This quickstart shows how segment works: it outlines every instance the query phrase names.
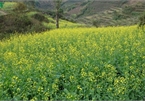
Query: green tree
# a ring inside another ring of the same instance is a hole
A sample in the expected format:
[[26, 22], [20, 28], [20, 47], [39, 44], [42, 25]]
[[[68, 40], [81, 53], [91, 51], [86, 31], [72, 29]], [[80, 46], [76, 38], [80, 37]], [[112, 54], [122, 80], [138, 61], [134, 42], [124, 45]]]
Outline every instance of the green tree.
[[62, 0], [54, 0], [55, 9], [56, 17], [56, 28], [59, 28], [59, 21], [61, 8]]

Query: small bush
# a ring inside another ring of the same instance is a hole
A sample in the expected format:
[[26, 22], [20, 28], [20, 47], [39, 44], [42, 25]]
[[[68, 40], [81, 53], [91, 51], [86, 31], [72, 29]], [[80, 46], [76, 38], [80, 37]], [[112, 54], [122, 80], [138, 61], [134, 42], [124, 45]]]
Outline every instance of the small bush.
[[0, 28], [1, 32], [8, 33], [20, 32], [24, 32], [29, 30], [29, 27], [33, 26], [32, 25], [32, 23], [28, 17], [24, 15], [18, 15], [8, 14], [10, 15], [2, 16], [1, 19], [0, 25], [1, 27]]
[[141, 28], [143, 28], [145, 24], [145, 14], [139, 17], [139, 25], [137, 25]]
[[[21, 33], [34, 32], [39, 32], [49, 29], [47, 28], [46, 27], [42, 25], [42, 21], [49, 22], [47, 18], [44, 17], [46, 16], [42, 16], [44, 15], [38, 14], [34, 15], [34, 19], [33, 17], [31, 18], [24, 13], [19, 13], [21, 14], [10, 14], [2, 16], [0, 16], [0, 39], [4, 38], [9, 34], [11, 34], [17, 32]], [[4, 34], [8, 33], [7, 34], [7, 35]]]
[[93, 26], [98, 27], [99, 27], [100, 23], [100, 21], [93, 20], [95, 21], [92, 22]]
[[26, 10], [27, 8], [27, 7], [24, 3], [20, 2], [17, 2], [17, 4], [14, 10], [16, 12], [21, 12]]
[[126, 6], [124, 7], [122, 12], [125, 14], [131, 14], [134, 10], [135, 8], [131, 6]]
[[39, 13], [37, 13], [33, 15], [33, 19], [34, 18], [37, 20], [41, 21], [42, 23], [42, 21], [49, 22], [47, 18], [43, 15]]

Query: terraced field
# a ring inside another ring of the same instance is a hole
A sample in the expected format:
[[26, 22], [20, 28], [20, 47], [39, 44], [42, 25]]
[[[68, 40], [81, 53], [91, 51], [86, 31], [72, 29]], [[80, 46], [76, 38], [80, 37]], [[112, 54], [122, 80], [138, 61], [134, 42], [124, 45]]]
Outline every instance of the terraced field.
[[100, 23], [97, 24], [100, 26], [118, 26], [123, 25], [121, 26], [126, 25], [134, 25], [138, 23], [138, 19], [143, 13], [144, 11], [145, 13], [145, 7], [143, 2], [142, 4], [138, 4], [132, 5], [121, 7], [113, 7], [110, 9], [106, 10], [102, 12], [99, 12], [93, 15], [81, 17], [76, 20], [79, 22], [83, 22], [88, 24], [92, 24], [92, 20], [93, 22], [94, 20]]

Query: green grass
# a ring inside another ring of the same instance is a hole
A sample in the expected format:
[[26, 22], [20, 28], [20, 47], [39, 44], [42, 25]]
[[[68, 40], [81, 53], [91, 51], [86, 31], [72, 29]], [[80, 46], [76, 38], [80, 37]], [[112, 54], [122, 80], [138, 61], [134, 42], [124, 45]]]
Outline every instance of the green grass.
[[10, 11], [14, 9], [16, 4], [18, 3], [14, 2], [5, 2], [3, 6], [2, 10]]
[[32, 12], [28, 12], [27, 15], [27, 16], [31, 17], [39, 12], [35, 11], [30, 11]]
[[[85, 25], [83, 24], [75, 23], [68, 21], [60, 19], [59, 22], [60, 29], [61, 28], [72, 28], [85, 27]], [[42, 23], [44, 26], [50, 29], [55, 29], [56, 28], [56, 24], [55, 21], [56, 23], [55, 19], [54, 19], [51, 17], [47, 15], [46, 16], [49, 21], [49, 23], [43, 22]]]
[[7, 40], [0, 42], [0, 100], [144, 100], [145, 94], [145, 52], [145, 34], [134, 26], [129, 27], [120, 27], [94, 28], [63, 28], [45, 32], [41, 33], [35, 33], [35, 35], [30, 34], [24, 35], [14, 36]]
[[[54, 29], [56, 28], [55, 19], [50, 16], [37, 11], [29, 11], [17, 14], [13, 10], [15, 7], [17, 3], [15, 2], [5, 2], [0, 15], [5, 15], [9, 14], [14, 13], [14, 15], [10, 15], [9, 19], [7, 16], [1, 25], [2, 26], [6, 26], [1, 29], [0, 36], [0, 40], [2, 39], [9, 38], [10, 34], [15, 32], [20, 32], [20, 29], [22, 33], [31, 32], [31, 33], [37, 31], [35, 32]], [[74, 23], [68, 21], [62, 20], [60, 18], [60, 28], [69, 28], [84, 27], [85, 25]], [[39, 18], [34, 18], [34, 15], [37, 14], [37, 13], [42, 16], [45, 16], [48, 21], [44, 20], [45, 21], [39, 21]], [[25, 23], [25, 20], [27, 20], [27, 21], [32, 24], [30, 24], [26, 26], [21, 27], [22, 24], [21, 23]], [[18, 22], [22, 22], [17, 25], [19, 23], [15, 23], [18, 21]], [[10, 30], [12, 30], [11, 33], [10, 32]], [[20, 19], [24, 18], [23, 19], [23, 20]], [[4, 19], [3, 16], [2, 18]], [[22, 30], [25, 29], [27, 30]], [[4, 34], [7, 33], [9, 34]], [[28, 27], [29, 25], [29, 29]], [[23, 17], [24, 16], [26, 17]], [[9, 25], [10, 24], [12, 25]]]
[[[59, 21], [60, 27], [61, 28], [72, 28], [83, 27], [86, 25], [82, 24], [74, 23], [72, 22], [60, 19]], [[44, 15], [46, 14], [43, 15], [49, 20], [49, 23], [45, 22], [42, 22], [42, 26], [43, 25], [47, 28], [51, 29], [55, 29], [56, 28], [55, 19], [48, 15]], [[35, 12], [28, 12], [27, 14], [29, 17], [30, 18], [34, 15], [38, 13], [41, 13], [39, 12], [33, 11]]]

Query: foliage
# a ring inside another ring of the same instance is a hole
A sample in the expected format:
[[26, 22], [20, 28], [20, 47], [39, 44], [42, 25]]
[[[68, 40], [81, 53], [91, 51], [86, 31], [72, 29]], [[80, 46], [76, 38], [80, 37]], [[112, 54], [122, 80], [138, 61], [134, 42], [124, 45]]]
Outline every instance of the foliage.
[[115, 20], [119, 20], [128, 18], [129, 16], [126, 15], [122, 13], [115, 11], [113, 13], [113, 19]]
[[14, 10], [17, 4], [16, 2], [4, 2], [3, 8], [1, 8], [2, 10], [9, 11]]
[[145, 24], [145, 14], [139, 17], [139, 25], [137, 25], [141, 28], [143, 28]]
[[[21, 33], [34, 32], [34, 31], [38, 32], [42, 31], [46, 29], [41, 23], [39, 20], [34, 19], [30, 19], [29, 16], [28, 16], [25, 14], [16, 14], [18, 15], [12, 14], [7, 14], [9, 15], [2, 16], [0, 17], [1, 19], [0, 25], [3, 25], [0, 27], [1, 33], [11, 33], [9, 34], [17, 32]], [[45, 20], [44, 18], [43, 20]], [[48, 20], [47, 21], [48, 23]]]
[[17, 3], [14, 9], [15, 12], [20, 12], [21, 13], [27, 9], [27, 7], [24, 3], [20, 2], [17, 2]]
[[42, 14], [41, 13], [37, 13], [32, 16], [32, 17], [37, 20], [43, 22], [41, 21], [49, 22], [47, 18]]
[[99, 27], [100, 23], [100, 21], [98, 21], [94, 20], [92, 23], [93, 26], [98, 27]]
[[135, 7], [131, 6], [126, 6], [124, 7], [122, 12], [125, 14], [131, 14], [135, 9]]
[[12, 37], [10, 40], [1, 41], [0, 44], [0, 94], [0, 100], [61, 100], [144, 100], [145, 94], [144, 95], [145, 89], [145, 40], [145, 35], [142, 31], [137, 29], [135, 25], [131, 27], [119, 27], [97, 28], [87, 28], [65, 29], [54, 30], [47, 32], [39, 34], [31, 35], [32, 34]]
[[[0, 16], [0, 40], [4, 38], [8, 38], [12, 34], [16, 32], [22, 33], [24, 34], [25, 32], [25, 34], [29, 32], [31, 33], [36, 32], [41, 32], [46, 30], [55, 29], [55, 21], [51, 16], [38, 12], [34, 11], [36, 12], [28, 12], [16, 14], [11, 14]], [[66, 21], [66, 19], [64, 20], [60, 20], [60, 28], [72, 28], [81, 27], [85, 25], [75, 23], [68, 21]]]
[[24, 32], [29, 30], [27, 29], [31, 28], [29, 27], [32, 26], [32, 23], [26, 15], [21, 14], [19, 15], [20, 14], [14, 15], [16, 14], [12, 15], [14, 14], [7, 14], [9, 15], [1, 16], [0, 19], [1, 17], [1, 22], [0, 23], [1, 27], [0, 28], [2, 34], [2, 32], [5, 33], [14, 33], [15, 31], [20, 32]]

